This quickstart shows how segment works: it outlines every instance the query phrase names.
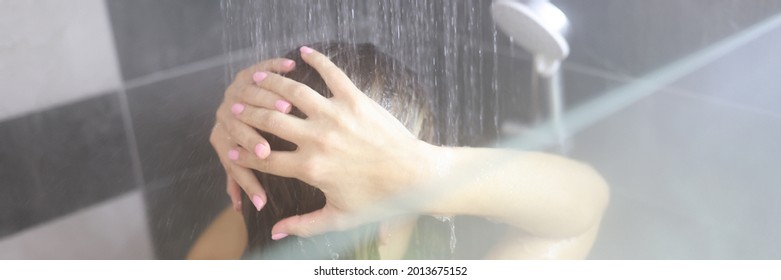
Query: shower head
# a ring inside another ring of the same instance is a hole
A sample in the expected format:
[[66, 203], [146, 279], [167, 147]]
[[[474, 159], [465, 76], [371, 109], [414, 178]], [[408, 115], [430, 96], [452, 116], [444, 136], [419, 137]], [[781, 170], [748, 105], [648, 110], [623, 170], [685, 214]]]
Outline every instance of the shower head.
[[512, 38], [515, 43], [524, 48], [535, 56], [535, 68], [542, 75], [550, 76], [557, 72], [561, 61], [569, 55], [569, 45], [563, 36], [566, 32], [569, 24], [568, 19], [560, 9], [546, 0], [494, 0], [491, 7], [491, 13], [498, 28]]

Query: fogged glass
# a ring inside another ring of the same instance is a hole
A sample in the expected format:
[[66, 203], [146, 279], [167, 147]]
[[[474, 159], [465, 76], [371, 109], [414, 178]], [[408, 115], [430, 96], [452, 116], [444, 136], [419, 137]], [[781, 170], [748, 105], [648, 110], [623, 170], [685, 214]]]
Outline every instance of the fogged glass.
[[[435, 113], [443, 120], [435, 127], [442, 145], [537, 150], [566, 156], [592, 166], [610, 185], [610, 203], [601, 222], [600, 231], [588, 259], [780, 259], [781, 173], [776, 162], [781, 156], [781, 88], [777, 77], [781, 70], [781, 1], [699, 0], [688, 1], [568, 0], [472, 0], [468, 1], [420, 0], [398, 1], [220, 0], [223, 55], [146, 79], [143, 75], [125, 82], [131, 98], [127, 101], [122, 88], [117, 108], [106, 109], [131, 115], [134, 119], [116, 121], [130, 128], [130, 144], [142, 134], [170, 133], [190, 143], [203, 144], [183, 158], [132, 167], [150, 171], [165, 165], [186, 166], [191, 159], [208, 158], [208, 166], [198, 166], [161, 181], [187, 181], [188, 187], [155, 192], [157, 185], [135, 178], [145, 185], [142, 205], [154, 205], [149, 200], [166, 199], [167, 211], [147, 211], [149, 237], [138, 246], [152, 246], [157, 258], [181, 258], [229, 199], [224, 193], [224, 178], [206, 172], [223, 172], [211, 150], [205, 150], [208, 135], [202, 134], [214, 124], [208, 117], [192, 118], [192, 114], [212, 116], [222, 92], [191, 98], [209, 103], [207, 113], [164, 98], [133, 99], [132, 90], [158, 80], [171, 80], [162, 89], [171, 90], [198, 82], [198, 78], [175, 79], [211, 66], [209, 76], [219, 75], [226, 87], [238, 71], [259, 61], [284, 55], [302, 45], [320, 42], [372, 43], [420, 75], [420, 83], [432, 90]], [[408, 258], [481, 259], [501, 235], [506, 226], [477, 217], [426, 217], [417, 224], [427, 230], [410, 241], [417, 249]], [[269, 252], [246, 252], [244, 258], [342, 258], [357, 246], [375, 246], [376, 239], [332, 233], [310, 239], [289, 238]], [[178, 127], [145, 129], [156, 121], [135, 122], [134, 110], [155, 102], [167, 104]], [[526, 4], [531, 19], [500, 27], [491, 9], [499, 2]], [[374, 207], [403, 208], [410, 215], [427, 204], [426, 196], [399, 195], [377, 203]], [[192, 197], [214, 201], [206, 207], [193, 203]], [[377, 232], [377, 224], [369, 224], [360, 234]], [[186, 23], [168, 22], [185, 32], [189, 27]], [[441, 191], [455, 191], [458, 183], [444, 185]], [[45, 208], [34, 199], [30, 199], [31, 208]], [[180, 1], [181, 11], [188, 12], [188, 1]], [[170, 49], [171, 54], [187, 53], [186, 49]], [[553, 49], [566, 45], [566, 55]], [[11, 194], [0, 197], [0, 202], [13, 199]], [[536, 9], [543, 3], [557, 8]], [[104, 207], [98, 210], [105, 214], [115, 211]], [[0, 239], [0, 249], [11, 241]], [[533, 34], [520, 39], [512, 34]], [[91, 132], [95, 128], [87, 125], [80, 128]], [[36, 195], [47, 195], [38, 190], [28, 190]], [[90, 195], [72, 191], [69, 196]], [[3, 134], [7, 141], [19, 140]], [[8, 219], [23, 221], [22, 215]]]

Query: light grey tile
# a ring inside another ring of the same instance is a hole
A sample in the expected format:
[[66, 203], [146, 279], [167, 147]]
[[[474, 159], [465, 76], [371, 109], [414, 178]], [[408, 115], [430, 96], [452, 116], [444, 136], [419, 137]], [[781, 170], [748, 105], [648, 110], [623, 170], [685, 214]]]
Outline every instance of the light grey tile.
[[[715, 229], [733, 233], [741, 237], [778, 236], [781, 232], [781, 223], [776, 218], [781, 212], [776, 198], [781, 197], [781, 190], [777, 186], [781, 179], [776, 162], [781, 155], [781, 147], [776, 144], [781, 140], [781, 123], [778, 118], [771, 117], [725, 103], [684, 95], [661, 92], [651, 96], [625, 109], [581, 133], [575, 136], [573, 156], [592, 165], [603, 174], [611, 186], [613, 193], [634, 199]], [[777, 248], [776, 242], [767, 238], [754, 240], [766, 247]], [[752, 257], [737, 251], [733, 251], [723, 257]]]
[[90, 0], [71, 2], [44, 0], [33, 0], [29, 1], [4, 1], [0, 16], [0, 58], [0, 120], [42, 109], [94, 96], [109, 91], [118, 89], [122, 84], [110, 29], [103, 0]]
[[694, 217], [654, 205], [646, 201], [636, 199], [619, 192], [613, 194], [610, 206], [603, 219], [599, 235], [588, 258], [593, 259], [778, 259], [781, 255], [781, 248], [775, 240], [776, 233], [764, 233], [760, 232], [750, 233], [721, 228], [717, 226], [703, 224]]
[[707, 238], [711, 231], [708, 227], [685, 215], [680, 215], [668, 209], [660, 208], [643, 201], [637, 200], [615, 192], [611, 198], [611, 203], [603, 219], [598, 237], [588, 257], [590, 259], [713, 259]]
[[0, 240], [0, 259], [150, 259], [154, 257], [144, 209], [144, 203], [141, 191], [135, 191], [119, 197], [41, 225]]

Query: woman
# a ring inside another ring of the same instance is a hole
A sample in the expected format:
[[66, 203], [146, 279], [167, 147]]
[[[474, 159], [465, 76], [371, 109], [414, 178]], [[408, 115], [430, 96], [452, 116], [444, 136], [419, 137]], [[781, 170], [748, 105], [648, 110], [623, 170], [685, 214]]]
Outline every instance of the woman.
[[[226, 92], [226, 98], [217, 113], [218, 122], [210, 139], [228, 173], [228, 191], [236, 209], [251, 202], [255, 211], [264, 212], [276, 195], [268, 195], [259, 181], [270, 181], [262, 175], [256, 177], [249, 169], [282, 177], [295, 178], [323, 192], [322, 205], [274, 222], [262, 244], [267, 245], [290, 236], [307, 237], [366, 226], [380, 219], [392, 217], [394, 222], [382, 222], [381, 238], [388, 232], [393, 236], [379, 252], [380, 258], [399, 258], [403, 256], [415, 231], [415, 218], [408, 216], [410, 212], [441, 216], [465, 215], [481, 217], [508, 225], [508, 230], [490, 251], [486, 258], [584, 258], [596, 237], [602, 214], [608, 202], [608, 187], [599, 175], [587, 166], [562, 157], [535, 152], [483, 148], [441, 147], [419, 139], [411, 132], [417, 127], [431, 127], [424, 118], [407, 118], [406, 126], [399, 121], [406, 112], [420, 116], [426, 106], [420, 97], [406, 104], [389, 102], [386, 97], [399, 97], [398, 88], [386, 87], [386, 78], [377, 72], [350, 68], [350, 61], [361, 61], [355, 58], [334, 57], [339, 63], [335, 65], [328, 57], [310, 47], [301, 47], [299, 64], [308, 65], [321, 76], [328, 90], [325, 96], [306, 84], [274, 73], [296, 72], [296, 62], [288, 59], [271, 60], [242, 71]], [[297, 146], [269, 148], [277, 144], [273, 134]], [[326, 50], [350, 48], [350, 45], [323, 45]], [[371, 207], [397, 197], [402, 197], [382, 207]], [[241, 203], [239, 185], [249, 198]], [[399, 69], [397, 61], [389, 60], [391, 70]], [[304, 114], [288, 114], [294, 106]], [[416, 202], [399, 208], [399, 202]], [[383, 60], [382, 55], [373, 55], [372, 60]], [[416, 109], [409, 104], [424, 104]], [[195, 253], [205, 251], [196, 246]], [[247, 222], [257, 221], [247, 216]]]

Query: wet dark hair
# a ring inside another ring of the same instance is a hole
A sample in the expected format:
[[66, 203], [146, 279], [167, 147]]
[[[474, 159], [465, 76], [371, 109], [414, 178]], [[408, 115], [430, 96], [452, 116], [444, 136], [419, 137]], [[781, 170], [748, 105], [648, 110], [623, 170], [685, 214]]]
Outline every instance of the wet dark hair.
[[[242, 197], [243, 214], [248, 233], [248, 258], [269, 259], [378, 259], [377, 238], [377, 224], [369, 224], [349, 231], [329, 233], [309, 238], [291, 236], [279, 241], [271, 241], [271, 227], [281, 219], [314, 211], [325, 206], [325, 197], [321, 191], [297, 179], [281, 177], [256, 171], [256, 175], [266, 191], [268, 204], [258, 213], [247, 196]], [[338, 67], [342, 69], [358, 88], [386, 109], [420, 139], [430, 143], [438, 144], [431, 91], [426, 88], [414, 72], [404, 67], [402, 63], [379, 50], [373, 44], [317, 43], [309, 46], [327, 55]], [[404, 258], [419, 259], [449, 259], [451, 253], [447, 230], [444, 225], [430, 217], [422, 217], [418, 222]], [[332, 94], [319, 74], [301, 60], [298, 48], [285, 55], [296, 62], [296, 68], [285, 76], [304, 84], [323, 95], [330, 98]], [[295, 145], [274, 135], [261, 131], [262, 136], [268, 141], [273, 151], [291, 151], [296, 149]], [[291, 114], [303, 118], [307, 117], [295, 107]]]

